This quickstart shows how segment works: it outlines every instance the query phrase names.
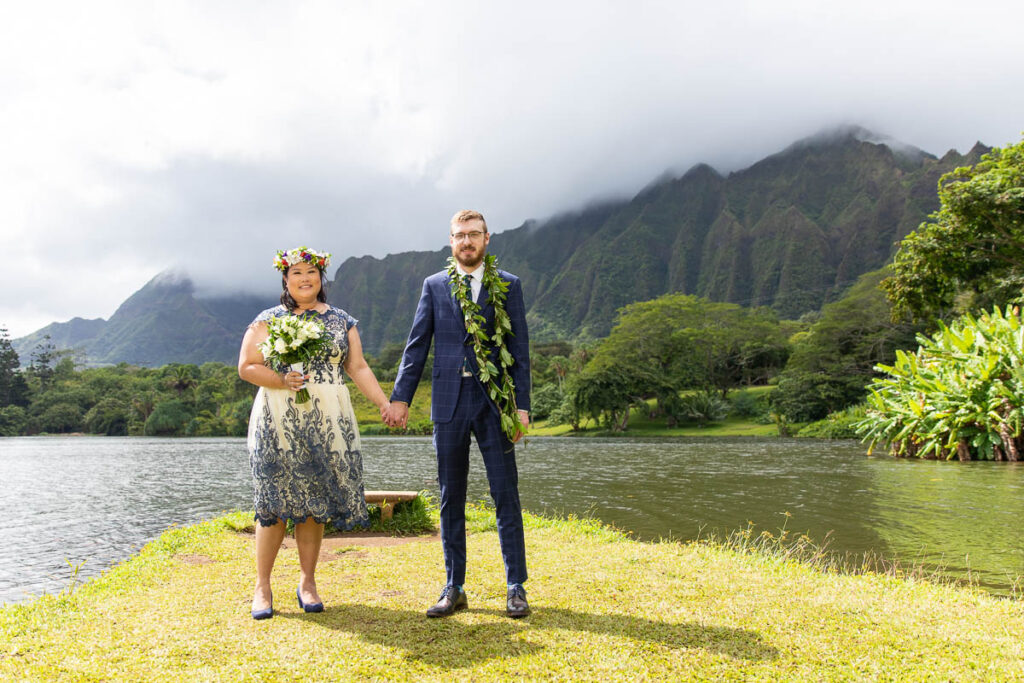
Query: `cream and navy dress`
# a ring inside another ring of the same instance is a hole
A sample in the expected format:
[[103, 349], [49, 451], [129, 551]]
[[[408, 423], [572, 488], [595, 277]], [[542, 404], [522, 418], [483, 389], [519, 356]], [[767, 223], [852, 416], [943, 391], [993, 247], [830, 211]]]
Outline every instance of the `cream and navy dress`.
[[[254, 484], [255, 519], [263, 526], [271, 526], [280, 519], [302, 522], [310, 517], [321, 524], [330, 521], [335, 528], [345, 530], [369, 524], [364, 495], [363, 469], [358, 428], [344, 378], [343, 365], [348, 354], [348, 330], [358, 322], [343, 310], [331, 306], [319, 317], [333, 341], [328, 351], [305, 364], [304, 371], [311, 376], [305, 384], [312, 400], [302, 404], [295, 404], [295, 391], [260, 387], [255, 398], [249, 422], [248, 449]], [[283, 305], [259, 313], [253, 324], [290, 313]], [[285, 371], [283, 366], [274, 369]]]

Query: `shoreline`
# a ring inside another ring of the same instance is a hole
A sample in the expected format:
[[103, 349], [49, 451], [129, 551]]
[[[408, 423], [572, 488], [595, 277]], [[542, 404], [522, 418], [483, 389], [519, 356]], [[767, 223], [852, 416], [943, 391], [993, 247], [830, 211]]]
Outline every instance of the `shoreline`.
[[[690, 426], [671, 428], [660, 427], [648, 428], [636, 428], [621, 432], [588, 428], [573, 432], [568, 425], [540, 426], [528, 433], [525, 438], [537, 437], [552, 438], [690, 438], [694, 437], [717, 438], [730, 438], [741, 437], [770, 439], [777, 438], [794, 438], [809, 439], [813, 437], [780, 436], [774, 425], [761, 425], [754, 423], [734, 421], [728, 424], [714, 424], [703, 427]], [[188, 435], [154, 436], [139, 434], [113, 436], [80, 432], [65, 433], [45, 433], [25, 435], [0, 436], [0, 438], [63, 438], [163, 439], [182, 440], [201, 439], [245, 439], [245, 436], [192, 436]], [[412, 438], [431, 438], [431, 434], [401, 434], [375, 429], [380, 423], [369, 423], [360, 426], [371, 426], [369, 432], [361, 430], [361, 437]]]
[[154, 680], [185, 676], [192, 679], [288, 678], [410, 678], [434, 680], [581, 679], [743, 679], [828, 680], [853, 678], [974, 680], [1024, 677], [1024, 603], [997, 598], [975, 589], [879, 574], [851, 575], [821, 570], [782, 556], [703, 543], [641, 542], [589, 519], [525, 516], [531, 575], [527, 588], [534, 614], [516, 622], [504, 617], [504, 585], [493, 515], [485, 509], [469, 509], [469, 609], [445, 620], [427, 620], [422, 612], [435, 598], [444, 574], [438, 545], [429, 541], [382, 545], [354, 542], [327, 552], [317, 577], [328, 610], [321, 614], [305, 614], [288, 599], [298, 571], [295, 551], [282, 549], [274, 575], [278, 611], [273, 619], [256, 623], [248, 614], [253, 568], [252, 541], [230, 528], [246, 513], [236, 513], [192, 526], [169, 529], [127, 561], [72, 591], [0, 608], [0, 676], [35, 681], [66, 677]]

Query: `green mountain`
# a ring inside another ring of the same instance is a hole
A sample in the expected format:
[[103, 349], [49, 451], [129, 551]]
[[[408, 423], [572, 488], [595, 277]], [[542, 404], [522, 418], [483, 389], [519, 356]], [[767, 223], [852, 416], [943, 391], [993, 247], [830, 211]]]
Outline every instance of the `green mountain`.
[[75, 319], [64, 323], [54, 323], [12, 342], [24, 366], [29, 363], [33, 349], [49, 334], [53, 345], [59, 349], [72, 349], [86, 365], [105, 365], [123, 362], [144, 366], [159, 366], [170, 362], [195, 363], [214, 361], [233, 364], [237, 361], [239, 345], [246, 327], [260, 311], [276, 303], [264, 297], [245, 295], [216, 298], [196, 298], [194, 283], [183, 273], [165, 272], [158, 275], [122, 303], [108, 321]]
[[58, 323], [52, 323], [26, 336], [12, 340], [12, 346], [18, 354], [21, 365], [26, 366], [30, 363], [32, 351], [49, 335], [51, 345], [59, 349], [79, 349], [99, 335], [102, 331], [106, 324], [106, 320], [100, 318], [92, 319], [84, 319], [80, 317], [76, 317], [66, 322]]
[[[598, 338], [607, 335], [620, 306], [672, 292], [695, 294], [718, 301], [771, 306], [783, 317], [795, 318], [837, 298], [860, 274], [879, 268], [891, 258], [896, 243], [938, 207], [936, 184], [942, 173], [976, 161], [989, 149], [978, 143], [964, 156], [952, 150], [940, 158], [852, 126], [802, 140], [746, 169], [724, 176], [705, 164], [696, 166], [682, 176], [658, 179], [630, 200], [606, 202], [492, 235], [489, 251], [498, 256], [501, 267], [522, 277], [533, 340]], [[79, 347], [90, 364], [129, 363], [156, 365], [172, 362], [235, 361], [243, 329], [259, 310], [275, 303], [260, 295], [199, 299], [188, 277], [163, 273], [126, 300], [109, 321], [80, 319], [54, 324], [13, 342], [24, 363], [42, 335], [48, 333], [57, 348]], [[424, 277], [443, 268], [448, 251], [445, 225], [437, 226], [438, 251], [349, 258], [338, 267], [328, 292], [329, 301], [359, 318], [364, 347], [372, 353], [405, 340]]]
[[[851, 127], [808, 138], [742, 171], [723, 176], [707, 165], [698, 165], [679, 178], [661, 179], [628, 201], [608, 203], [492, 235], [489, 251], [497, 255], [503, 268], [522, 276], [532, 339], [598, 338], [608, 334], [617, 309], [631, 302], [650, 299], [669, 292], [697, 294], [717, 301], [772, 306], [782, 317], [795, 318], [835, 299], [863, 273], [881, 267], [892, 257], [896, 243], [938, 207], [936, 187], [939, 176], [955, 167], [976, 162], [989, 149], [979, 143], [965, 156], [952, 150], [940, 159], [895, 141], [880, 141], [868, 131]], [[416, 304], [422, 278], [443, 268], [447, 247], [435, 252], [410, 252], [381, 258], [350, 258], [337, 269], [329, 300], [361, 318], [363, 343], [372, 353], [386, 344], [403, 341]], [[444, 226], [438, 226], [438, 244], [445, 245]]]

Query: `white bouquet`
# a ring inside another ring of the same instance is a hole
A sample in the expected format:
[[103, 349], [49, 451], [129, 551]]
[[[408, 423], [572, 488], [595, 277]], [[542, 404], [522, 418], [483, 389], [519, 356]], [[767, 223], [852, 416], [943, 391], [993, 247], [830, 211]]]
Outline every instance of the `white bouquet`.
[[[268, 338], [257, 346], [267, 362], [276, 361], [289, 366], [293, 370], [304, 374], [303, 364], [327, 349], [331, 342], [322, 323], [315, 319], [294, 315], [285, 315], [268, 320]], [[311, 399], [307, 389], [303, 387], [297, 392], [296, 403], [305, 403]]]

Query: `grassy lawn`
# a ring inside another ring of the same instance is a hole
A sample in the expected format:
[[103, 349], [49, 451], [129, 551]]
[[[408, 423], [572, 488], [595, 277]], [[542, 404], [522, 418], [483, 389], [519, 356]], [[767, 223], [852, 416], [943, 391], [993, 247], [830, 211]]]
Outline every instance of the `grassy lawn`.
[[135, 557], [75, 591], [0, 610], [0, 680], [349, 680], [354, 679], [502, 681], [510, 679], [549, 680], [1003, 680], [1024, 678], [1024, 605], [975, 591], [882, 575], [851, 576], [816, 570], [804, 564], [756, 552], [742, 552], [705, 544], [641, 543], [590, 521], [527, 517], [527, 542], [531, 573], [528, 589], [534, 615], [516, 622], [504, 616], [504, 580], [493, 515], [476, 509], [470, 518], [468, 591], [471, 609], [444, 620], [426, 620], [422, 611], [435, 600], [444, 572], [437, 542], [346, 548], [321, 561], [318, 584], [328, 609], [323, 614], [304, 614], [293, 598], [298, 572], [295, 550], [282, 550], [275, 570], [276, 615], [258, 623], [248, 616], [254, 565], [251, 540], [229, 529], [245, 517], [242, 513], [193, 527], [169, 530]]

